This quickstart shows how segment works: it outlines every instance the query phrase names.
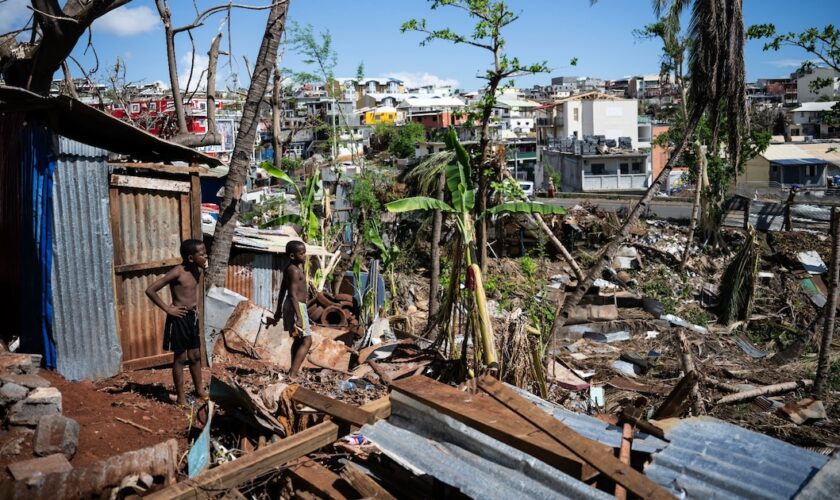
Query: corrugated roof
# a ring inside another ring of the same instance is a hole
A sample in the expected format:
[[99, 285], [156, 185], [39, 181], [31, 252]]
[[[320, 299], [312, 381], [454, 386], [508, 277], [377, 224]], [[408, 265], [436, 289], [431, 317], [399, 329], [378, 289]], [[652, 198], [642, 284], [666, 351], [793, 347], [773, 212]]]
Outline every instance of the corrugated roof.
[[772, 144], [760, 155], [770, 161], [781, 160], [798, 159], [812, 157], [813, 155], [806, 152], [797, 145], [788, 143], [784, 144]]
[[56, 369], [68, 380], [95, 379], [112, 376], [119, 372], [122, 354], [117, 332], [112, 273], [113, 257], [113, 244], [110, 224], [107, 152], [60, 136], [58, 162], [54, 178], [54, 225], [52, 281]]
[[524, 498], [549, 499], [564, 498], [587, 499], [605, 499], [611, 496], [571, 477], [535, 458], [498, 441], [398, 392], [391, 392], [391, 415], [387, 421], [382, 420], [362, 428], [360, 433], [375, 444], [388, 456], [417, 475], [429, 475], [444, 483], [459, 489], [464, 494], [473, 498]]
[[496, 101], [496, 106], [499, 107], [499, 106], [515, 108], [535, 108], [541, 105], [537, 102], [525, 99], [507, 97], [505, 96], [500, 96]]
[[809, 143], [799, 144], [798, 147], [807, 153], [809, 157], [818, 158], [838, 166], [840, 166], [840, 142], [826, 142], [822, 143]]
[[713, 418], [699, 417], [661, 422], [667, 437], [671, 442], [664, 450], [653, 455], [652, 461], [645, 469], [645, 475], [677, 495], [686, 498], [771, 499], [792, 498], [828, 461], [827, 457], [784, 442]]

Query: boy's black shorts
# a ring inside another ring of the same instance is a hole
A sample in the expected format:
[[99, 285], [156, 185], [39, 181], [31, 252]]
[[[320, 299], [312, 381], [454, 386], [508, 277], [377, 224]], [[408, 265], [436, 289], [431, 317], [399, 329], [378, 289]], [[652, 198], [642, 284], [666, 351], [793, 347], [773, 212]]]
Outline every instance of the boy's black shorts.
[[177, 354], [190, 349], [198, 349], [200, 345], [198, 317], [196, 310], [189, 310], [185, 316], [179, 317], [167, 315], [164, 330], [163, 350], [171, 351]]

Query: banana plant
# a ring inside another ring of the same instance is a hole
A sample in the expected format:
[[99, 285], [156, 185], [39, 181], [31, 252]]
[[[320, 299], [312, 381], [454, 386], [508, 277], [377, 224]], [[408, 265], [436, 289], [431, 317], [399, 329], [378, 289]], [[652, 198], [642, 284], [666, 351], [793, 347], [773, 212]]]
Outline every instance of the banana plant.
[[[445, 139], [447, 147], [455, 153], [455, 162], [446, 167], [446, 183], [449, 193], [450, 203], [426, 196], [410, 197], [388, 203], [385, 208], [391, 212], [408, 212], [420, 210], [437, 210], [453, 216], [461, 238], [460, 240], [465, 247], [464, 254], [470, 282], [476, 308], [472, 313], [477, 323], [481, 339], [481, 349], [486, 364], [492, 368], [497, 366], [493, 333], [486, 307], [486, 299], [478, 266], [473, 264], [471, 255], [475, 249], [475, 242], [473, 226], [473, 214], [476, 198], [476, 190], [472, 180], [471, 159], [469, 154], [458, 140], [454, 128], [450, 127]], [[532, 202], [512, 202], [502, 204], [484, 213], [474, 215], [478, 217], [483, 217], [490, 214], [517, 213], [565, 214], [563, 208]], [[452, 280], [458, 280], [460, 276], [452, 276]]]
[[[285, 214], [266, 223], [263, 227], [275, 227], [291, 223], [301, 227], [301, 238], [307, 244], [327, 246], [326, 220], [319, 220], [314, 211], [318, 204], [317, 195], [321, 189], [319, 172], [318, 168], [313, 168], [313, 174], [305, 181], [304, 190], [300, 190], [295, 181], [283, 171], [273, 166], [267, 165], [263, 167], [269, 175], [292, 186], [299, 206], [299, 213]], [[312, 282], [317, 291], [322, 291], [330, 274], [337, 264], [340, 256], [340, 250], [336, 250], [327, 261], [326, 256], [320, 254], [316, 256], [319, 264]], [[325, 192], [320, 202], [329, 207], [329, 198]], [[304, 272], [309, 277], [309, 260], [307, 259]]]
[[377, 223], [372, 220], [366, 229], [366, 239], [380, 251], [380, 259], [383, 268], [388, 275], [391, 297], [392, 307], [396, 309], [395, 266], [400, 250], [396, 243], [392, 241], [386, 246]]

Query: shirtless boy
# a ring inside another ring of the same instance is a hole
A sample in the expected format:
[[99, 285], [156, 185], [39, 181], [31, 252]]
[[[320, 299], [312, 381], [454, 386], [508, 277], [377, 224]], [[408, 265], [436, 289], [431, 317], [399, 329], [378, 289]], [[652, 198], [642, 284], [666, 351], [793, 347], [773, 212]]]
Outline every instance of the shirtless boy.
[[289, 376], [293, 379], [297, 377], [301, 366], [309, 351], [312, 341], [310, 327], [306, 309], [307, 295], [307, 283], [302, 267], [305, 261], [306, 246], [302, 241], [290, 241], [286, 247], [286, 252], [290, 259], [290, 264], [284, 272], [276, 310], [270, 324], [276, 324], [282, 315], [284, 328], [294, 339], [292, 347], [292, 362]]
[[[186, 405], [183, 370], [186, 364], [189, 368], [195, 389], [196, 396], [201, 399], [207, 399], [207, 394], [203, 388], [200, 359], [200, 342], [197, 311], [200, 273], [208, 267], [208, 260], [205, 246], [201, 240], [189, 239], [181, 242], [180, 251], [183, 262], [173, 268], [162, 277], [147, 288], [146, 295], [167, 314], [164, 332], [163, 349], [174, 353], [173, 378], [177, 397], [176, 404]], [[172, 304], [168, 305], [161, 299], [157, 292], [169, 284]]]

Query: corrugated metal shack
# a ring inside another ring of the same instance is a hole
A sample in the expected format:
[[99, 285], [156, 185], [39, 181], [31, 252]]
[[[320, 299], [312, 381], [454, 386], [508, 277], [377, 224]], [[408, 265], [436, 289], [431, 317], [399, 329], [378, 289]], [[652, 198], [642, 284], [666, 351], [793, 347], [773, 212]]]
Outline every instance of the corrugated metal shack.
[[[216, 165], [218, 161], [182, 146], [161, 140], [69, 97], [45, 98], [18, 88], [0, 86], [0, 230], [8, 243], [0, 249], [0, 281], [10, 313], [3, 332], [4, 340], [20, 337], [20, 352], [41, 353], [46, 367], [56, 369], [69, 380], [112, 376], [123, 366], [165, 362], [158, 337], [163, 318], [136, 326], [134, 319], [147, 314], [148, 299], [137, 297], [125, 276], [145, 276], [147, 281], [173, 263], [181, 238], [200, 234], [198, 167], [179, 168], [157, 164], [124, 164], [115, 175], [108, 161], [115, 153], [150, 162], [175, 161]], [[142, 216], [131, 220], [132, 211]]]

